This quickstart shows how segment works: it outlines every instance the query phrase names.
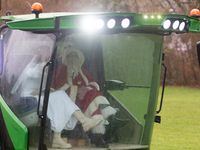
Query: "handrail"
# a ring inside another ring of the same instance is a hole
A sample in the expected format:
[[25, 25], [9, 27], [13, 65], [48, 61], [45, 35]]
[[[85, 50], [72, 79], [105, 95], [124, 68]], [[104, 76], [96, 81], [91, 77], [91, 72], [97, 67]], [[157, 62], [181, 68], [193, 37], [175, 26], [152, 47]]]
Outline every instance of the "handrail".
[[47, 62], [47, 63], [43, 68], [41, 81], [39, 93], [38, 105], [37, 110], [37, 114], [39, 118], [43, 118], [43, 114], [40, 115], [39, 110], [41, 98], [42, 88], [44, 76], [45, 71], [46, 67], [50, 65], [51, 61]]

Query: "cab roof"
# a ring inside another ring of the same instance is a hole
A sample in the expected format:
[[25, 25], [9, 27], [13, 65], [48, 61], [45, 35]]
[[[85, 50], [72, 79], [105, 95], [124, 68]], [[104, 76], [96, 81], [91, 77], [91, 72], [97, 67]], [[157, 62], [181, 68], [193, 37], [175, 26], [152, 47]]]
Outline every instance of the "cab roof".
[[[93, 13], [89, 12], [91, 13], [81, 12], [54, 12], [50, 13], [41, 13], [39, 14], [39, 18], [49, 18], [56, 17], [67, 16], [78, 15], [82, 15], [97, 14], [103, 14], [101, 13], [96, 13], [98, 12]], [[35, 14], [25, 14], [23, 15], [18, 15], [6, 16], [2, 16], [0, 19], [3, 21], [16, 21], [29, 20], [37, 18], [35, 16]]]
[[[95, 19], [101, 19], [104, 23], [104, 27], [100, 31], [111, 32], [109, 31], [129, 32], [131, 29], [131, 32], [140, 32], [162, 34], [170, 34], [173, 32], [177, 33], [194, 32], [199, 32], [199, 21], [197, 18], [184, 15], [170, 14], [148, 14], [126, 13], [113, 13], [97, 12], [93, 13], [81, 12], [56, 12], [54, 13], [40, 13], [38, 18], [36, 18], [35, 14], [20, 15], [6, 16], [1, 17], [0, 20], [5, 22], [9, 28], [15, 29], [36, 31], [36, 30], [40, 31], [43, 30], [48, 31], [52, 31], [65, 29], [76, 29], [80, 30], [82, 27], [81, 21], [88, 17]], [[177, 19], [180, 23], [185, 21], [186, 26], [184, 30], [173, 29], [172, 25]], [[114, 19], [116, 21], [116, 25], [110, 30], [106, 25], [110, 19]], [[129, 26], [125, 28], [122, 27], [122, 20], [128, 18], [130, 22]], [[171, 25], [168, 29], [164, 29], [163, 24], [166, 20], [170, 20]], [[90, 23], [88, 20], [88, 24]], [[94, 24], [94, 19], [93, 22]]]

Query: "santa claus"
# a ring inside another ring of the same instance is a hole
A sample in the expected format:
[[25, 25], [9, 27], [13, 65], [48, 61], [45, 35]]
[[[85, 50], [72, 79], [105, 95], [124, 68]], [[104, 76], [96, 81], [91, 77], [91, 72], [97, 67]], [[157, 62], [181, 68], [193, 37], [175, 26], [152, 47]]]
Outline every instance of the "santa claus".
[[[54, 78], [53, 85], [55, 89], [64, 90], [82, 111], [86, 116], [95, 119], [99, 119], [103, 120], [101, 123], [92, 129], [92, 132], [94, 135], [95, 140], [94, 141], [96, 146], [99, 147], [103, 147], [105, 148], [110, 146], [103, 140], [103, 135], [105, 134], [106, 130], [105, 125], [108, 124], [113, 124], [114, 126], [113, 127], [117, 128], [122, 126], [126, 124], [130, 120], [123, 120], [116, 117], [115, 114], [118, 112], [112, 107], [111, 107], [108, 101], [103, 95], [103, 93], [99, 90], [99, 86], [93, 78], [86, 70], [82, 68], [82, 66], [84, 62], [84, 57], [81, 51], [78, 49], [74, 47], [70, 46], [71, 47], [68, 47], [64, 54], [62, 58], [62, 61], [63, 65], [56, 69]], [[112, 120], [112, 122], [109, 121]]]

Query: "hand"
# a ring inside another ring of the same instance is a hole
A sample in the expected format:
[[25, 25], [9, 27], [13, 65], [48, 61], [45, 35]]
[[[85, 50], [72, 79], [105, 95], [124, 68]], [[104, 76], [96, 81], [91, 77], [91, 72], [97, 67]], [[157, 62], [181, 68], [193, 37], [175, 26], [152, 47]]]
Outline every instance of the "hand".
[[[39, 88], [37, 91], [33, 91], [31, 94], [34, 96], [39, 95]], [[54, 92], [55, 90], [56, 89], [50, 88], [50, 92]], [[45, 89], [42, 89], [42, 91], [43, 93]]]
[[50, 88], [50, 92], [54, 92], [56, 90], [54, 88]]
[[90, 90], [86, 87], [82, 87], [78, 89], [78, 98], [81, 100], [83, 100], [86, 92], [88, 92]]

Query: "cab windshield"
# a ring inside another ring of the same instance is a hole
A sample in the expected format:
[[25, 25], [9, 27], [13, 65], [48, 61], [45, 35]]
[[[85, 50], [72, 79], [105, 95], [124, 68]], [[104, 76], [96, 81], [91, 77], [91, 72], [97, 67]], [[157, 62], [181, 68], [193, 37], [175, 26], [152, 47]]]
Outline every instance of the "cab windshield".
[[[148, 122], [149, 110], [152, 114], [156, 109], [151, 110], [152, 103], [156, 103], [158, 89], [160, 74], [155, 71], [159, 72], [161, 61], [161, 53], [163, 37], [159, 35], [134, 33], [98, 34], [74, 33], [67, 34], [64, 31], [58, 41], [55, 45], [56, 37], [54, 34], [38, 34], [25, 31], [14, 30], [8, 29], [4, 36], [4, 70], [0, 80], [1, 84], [1, 95], [13, 112], [24, 125], [28, 128], [29, 136], [29, 147], [37, 147], [39, 143], [39, 132], [41, 120], [37, 115], [37, 108], [42, 111], [45, 87], [49, 71], [47, 66], [44, 70], [44, 67], [50, 60], [52, 54], [56, 44], [58, 44], [56, 48], [57, 52], [53, 59], [54, 66], [52, 72], [51, 87], [49, 95], [49, 99], [44, 143], [49, 147], [52, 147], [53, 138], [55, 132], [61, 132], [62, 139], [68, 139], [68, 143], [75, 138], [85, 139], [85, 146], [98, 145], [94, 138], [98, 134], [103, 134], [102, 138], [112, 146], [116, 144], [145, 145], [149, 145], [150, 138], [149, 135], [153, 127], [153, 122]], [[93, 128], [85, 133], [81, 127], [81, 121], [76, 117], [75, 125], [66, 126], [67, 122], [65, 117], [60, 117], [56, 116], [57, 112], [70, 115], [69, 107], [76, 107], [74, 111], [81, 110], [86, 117], [94, 119], [100, 118], [103, 120], [100, 124], [105, 129], [100, 133]], [[120, 125], [115, 128], [109, 118], [112, 115], [118, 119]], [[38, 107], [39, 90], [42, 86], [40, 107]], [[105, 109], [113, 111], [109, 115]], [[71, 142], [72, 147], [78, 145]], [[55, 125], [60, 122], [65, 125]], [[43, 81], [41, 81], [42, 75], [43, 70]], [[65, 100], [69, 98], [70, 102]], [[82, 86], [87, 88], [81, 88]]]

